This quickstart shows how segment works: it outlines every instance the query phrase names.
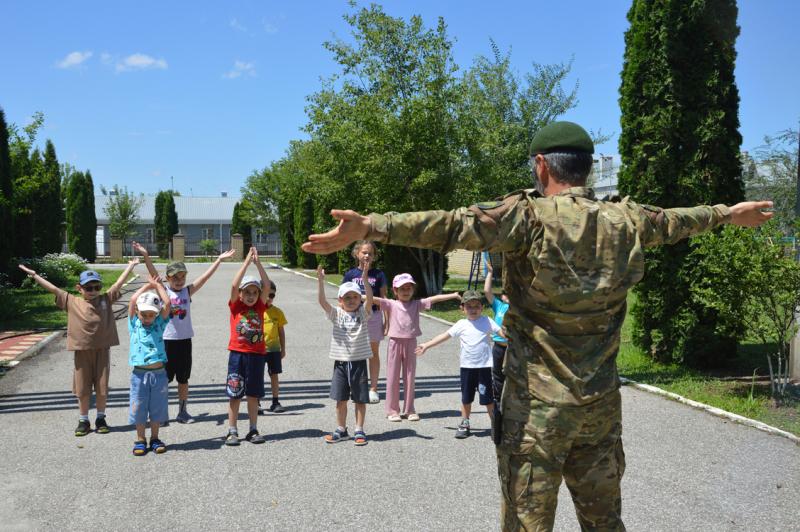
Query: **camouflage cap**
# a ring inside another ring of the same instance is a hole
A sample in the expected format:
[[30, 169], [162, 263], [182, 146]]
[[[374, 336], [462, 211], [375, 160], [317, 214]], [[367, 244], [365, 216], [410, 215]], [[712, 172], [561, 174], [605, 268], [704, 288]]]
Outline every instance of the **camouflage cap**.
[[579, 125], [575, 123], [566, 121], [559, 121], [550, 123], [539, 130], [535, 135], [530, 146], [530, 156], [560, 151], [594, 153], [594, 148], [593, 141], [585, 130]]
[[166, 269], [166, 275], [169, 277], [173, 276], [181, 272], [187, 272], [187, 269], [184, 263], [179, 261], [176, 261], [169, 264]]
[[462, 303], [465, 303], [469, 301], [476, 300], [482, 302], [482, 295], [478, 292], [474, 290], [468, 290], [463, 293], [461, 297]]

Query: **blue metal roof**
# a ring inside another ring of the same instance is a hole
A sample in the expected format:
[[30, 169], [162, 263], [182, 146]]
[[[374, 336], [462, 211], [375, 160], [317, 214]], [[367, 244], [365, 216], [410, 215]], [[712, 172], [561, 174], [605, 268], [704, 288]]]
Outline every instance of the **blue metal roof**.
[[[234, 206], [241, 199], [237, 197], [202, 197], [174, 196], [174, 200], [179, 224], [229, 224], [232, 218]], [[142, 224], [154, 224], [155, 210], [155, 195], [142, 195], [143, 202], [138, 216]], [[110, 221], [104, 211], [107, 203], [112, 196], [95, 195], [95, 208], [98, 225], [107, 225]]]

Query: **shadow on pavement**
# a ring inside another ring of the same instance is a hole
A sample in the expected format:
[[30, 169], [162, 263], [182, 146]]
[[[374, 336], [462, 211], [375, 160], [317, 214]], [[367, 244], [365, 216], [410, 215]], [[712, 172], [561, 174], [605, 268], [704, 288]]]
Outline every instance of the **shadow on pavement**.
[[433, 440], [435, 437], [420, 435], [416, 431], [409, 429], [397, 429], [378, 433], [370, 434], [369, 437], [370, 441], [376, 441], [380, 442], [406, 438], [416, 438], [428, 440]]

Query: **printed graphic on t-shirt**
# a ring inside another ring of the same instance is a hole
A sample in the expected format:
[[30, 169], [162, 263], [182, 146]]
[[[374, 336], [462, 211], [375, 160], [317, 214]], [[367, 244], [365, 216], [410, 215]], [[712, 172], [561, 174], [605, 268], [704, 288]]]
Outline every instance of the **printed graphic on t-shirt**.
[[253, 344], [257, 344], [263, 340], [263, 326], [260, 314], [252, 309], [242, 312], [239, 322], [236, 327], [239, 342], [245, 342]]
[[186, 298], [182, 298], [177, 295], [173, 297], [170, 297], [170, 301], [171, 307], [170, 309], [172, 318], [182, 320], [186, 317], [187, 313], [186, 307], [188, 306], [189, 302]]

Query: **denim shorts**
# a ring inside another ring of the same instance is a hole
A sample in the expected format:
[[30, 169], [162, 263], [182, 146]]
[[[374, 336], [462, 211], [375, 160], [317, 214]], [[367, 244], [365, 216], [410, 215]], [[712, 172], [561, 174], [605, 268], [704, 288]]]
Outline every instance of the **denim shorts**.
[[130, 387], [129, 424], [144, 425], [149, 421], [158, 423], [162, 423], [168, 420], [168, 386], [167, 373], [164, 368], [151, 370], [134, 369], [131, 374]]
[[259, 354], [230, 351], [228, 365], [228, 372], [226, 380], [226, 395], [232, 399], [240, 399], [245, 396], [263, 398], [265, 394], [264, 375], [266, 356]]

